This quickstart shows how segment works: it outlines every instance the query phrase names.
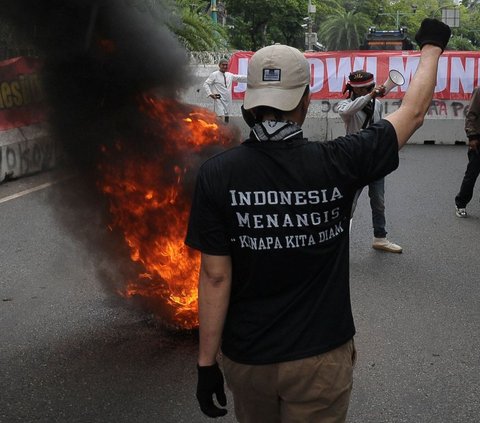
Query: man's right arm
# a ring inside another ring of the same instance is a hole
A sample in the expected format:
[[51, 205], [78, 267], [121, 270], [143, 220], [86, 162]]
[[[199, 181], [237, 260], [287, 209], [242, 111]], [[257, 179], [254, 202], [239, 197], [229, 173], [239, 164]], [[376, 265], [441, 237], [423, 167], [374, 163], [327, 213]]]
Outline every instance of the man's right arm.
[[202, 253], [199, 281], [199, 310], [200, 332], [200, 339], [198, 363], [201, 366], [209, 366], [215, 363], [217, 355], [219, 351], [224, 323], [229, 303], [231, 283], [231, 260], [229, 256], [214, 256]]
[[437, 70], [439, 58], [442, 52], [441, 48], [433, 45], [425, 45], [421, 53], [420, 63], [398, 110], [389, 115], [386, 119], [391, 122], [395, 129], [398, 141], [399, 149], [403, 147], [416, 130], [423, 125], [425, 115], [432, 101], [434, 88], [436, 83]]
[[218, 407], [214, 402], [215, 396], [220, 406], [225, 407], [227, 403], [224, 387], [224, 378], [216, 360], [219, 352], [224, 324], [228, 308], [231, 285], [231, 260], [229, 256], [214, 256], [202, 253], [199, 281], [199, 335], [200, 335], [198, 363], [197, 399], [203, 413], [210, 417], [218, 417], [227, 414], [227, 409]]
[[442, 22], [431, 19], [425, 19], [422, 23], [422, 25], [416, 36], [416, 40], [421, 46], [421, 52], [420, 61], [416, 72], [403, 99], [402, 103], [399, 109], [385, 118], [394, 126], [397, 136], [399, 149], [406, 143], [414, 132], [423, 124], [425, 115], [431, 103], [436, 82], [439, 57], [448, 42], [450, 35], [450, 28]]
[[207, 79], [205, 81], [203, 85], [203, 87], [207, 95], [207, 97], [212, 97], [213, 99], [213, 94], [211, 88], [214, 82], [214, 73], [211, 73]]

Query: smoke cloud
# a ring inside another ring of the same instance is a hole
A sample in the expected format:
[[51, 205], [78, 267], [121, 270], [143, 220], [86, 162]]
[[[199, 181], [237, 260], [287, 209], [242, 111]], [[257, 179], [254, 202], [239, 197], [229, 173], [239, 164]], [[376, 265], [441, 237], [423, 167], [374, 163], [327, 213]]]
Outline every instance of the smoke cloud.
[[[152, 127], [151, 120], [139, 109], [138, 100], [143, 93], [154, 92], [156, 96], [175, 99], [188, 82], [189, 76], [187, 54], [165, 24], [178, 19], [163, 2], [152, 0], [0, 0], [3, 18], [13, 25], [18, 37], [24, 37], [37, 48], [44, 59], [43, 83], [49, 109], [49, 122], [52, 134], [65, 150], [67, 166], [77, 175], [67, 183], [59, 184], [49, 200], [57, 212], [59, 221], [69, 233], [82, 241], [89, 260], [95, 260], [102, 281], [112, 292], [121, 289], [121, 285], [138, 271], [129, 259], [130, 253], [120, 235], [106, 231], [109, 221], [107, 200], [99, 193], [96, 174], [102, 152], [113, 151], [118, 140], [122, 140], [125, 155], [115, 155], [110, 159], [121, 161], [126, 155], [139, 161], [154, 156], [165, 157], [167, 145], [175, 141], [162, 136], [162, 126], [157, 123]], [[180, 162], [187, 160], [174, 154], [164, 159]], [[188, 187], [192, 185], [193, 175], [186, 175]], [[188, 160], [198, 163], [204, 158], [197, 156]], [[161, 177], [172, 178], [177, 176], [164, 173]]]
[[185, 85], [188, 78], [186, 53], [165, 25], [166, 21], [175, 19], [166, 7], [160, 7], [162, 3], [143, 0], [12, 0], [1, 10], [13, 24], [20, 36], [29, 37], [45, 59], [44, 86], [51, 110], [50, 119], [53, 129], [71, 157], [85, 165], [93, 162], [91, 155], [99, 143], [104, 143], [113, 138], [115, 132], [136, 129], [134, 105], [135, 96], [152, 88], [164, 96], [174, 98]]

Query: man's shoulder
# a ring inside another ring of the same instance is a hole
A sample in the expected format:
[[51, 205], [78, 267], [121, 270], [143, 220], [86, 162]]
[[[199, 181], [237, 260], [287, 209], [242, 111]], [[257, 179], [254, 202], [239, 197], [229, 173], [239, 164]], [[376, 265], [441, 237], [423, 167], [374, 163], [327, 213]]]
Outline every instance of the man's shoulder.
[[238, 156], [242, 154], [245, 150], [242, 144], [236, 146], [228, 148], [228, 149], [218, 152], [203, 162], [202, 168], [216, 167], [222, 164], [234, 161], [238, 158]]

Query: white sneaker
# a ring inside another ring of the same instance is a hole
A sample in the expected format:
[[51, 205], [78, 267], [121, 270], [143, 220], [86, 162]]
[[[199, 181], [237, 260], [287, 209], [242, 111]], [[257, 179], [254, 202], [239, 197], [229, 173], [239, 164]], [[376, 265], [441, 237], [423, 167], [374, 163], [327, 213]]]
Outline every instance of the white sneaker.
[[403, 249], [398, 245], [389, 241], [387, 238], [378, 238], [374, 237], [374, 242], [373, 240], [372, 248], [376, 249], [377, 250], [381, 250], [394, 253], [402, 253]]
[[465, 208], [460, 208], [456, 206], [455, 207], [455, 212], [457, 217], [461, 218], [465, 218], [467, 217], [467, 213]]

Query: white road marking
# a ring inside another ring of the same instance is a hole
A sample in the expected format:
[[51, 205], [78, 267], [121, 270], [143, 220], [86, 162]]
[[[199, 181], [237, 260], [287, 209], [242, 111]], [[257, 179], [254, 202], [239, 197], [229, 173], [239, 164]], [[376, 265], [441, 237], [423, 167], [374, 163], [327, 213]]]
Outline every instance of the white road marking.
[[55, 184], [63, 181], [72, 177], [74, 176], [72, 175], [57, 180], [55, 181], [45, 183], [37, 186], [17, 193], [0, 199], [0, 204], [29, 194], [49, 187]]

